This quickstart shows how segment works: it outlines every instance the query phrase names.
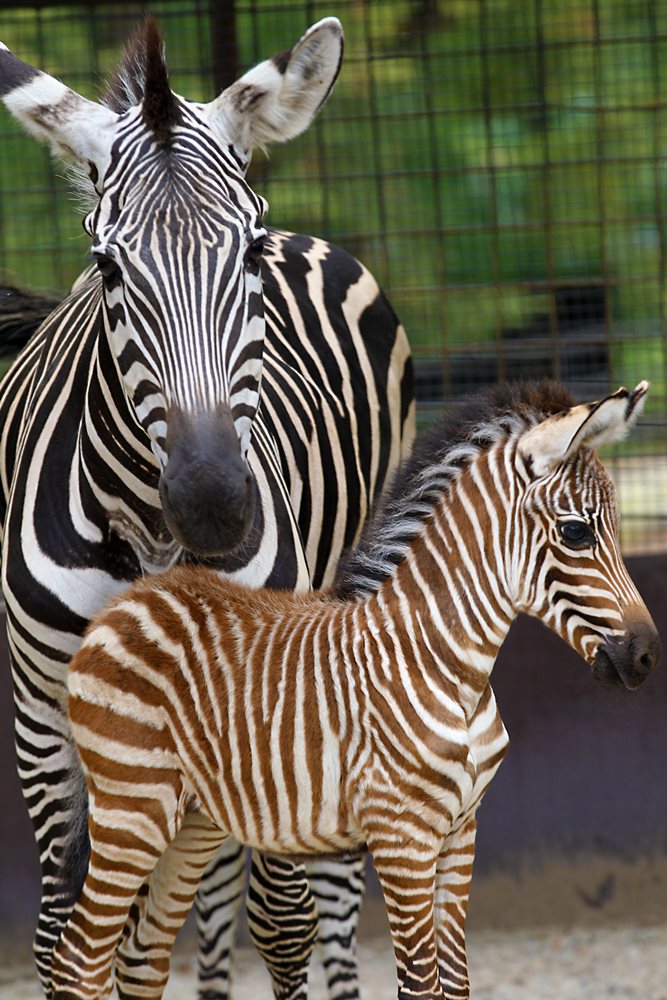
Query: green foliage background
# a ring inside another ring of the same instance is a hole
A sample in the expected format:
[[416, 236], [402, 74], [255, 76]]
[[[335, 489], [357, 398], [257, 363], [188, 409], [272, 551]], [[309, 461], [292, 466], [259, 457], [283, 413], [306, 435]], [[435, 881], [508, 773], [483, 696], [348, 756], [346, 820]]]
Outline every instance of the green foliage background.
[[[560, 286], [603, 288], [604, 314], [601, 330], [611, 363], [586, 382], [601, 389], [652, 377], [651, 420], [643, 429], [643, 451], [664, 452], [667, 357], [665, 335], [667, 104], [667, 3], [660, 0], [317, 0], [235, 0], [240, 69], [287, 47], [317, 18], [336, 13], [346, 28], [346, 51], [340, 81], [316, 125], [293, 143], [258, 155], [250, 171], [254, 187], [269, 199], [271, 224], [328, 237], [360, 257], [382, 282], [406, 327], [417, 357], [438, 359], [446, 373], [450, 358], [468, 356], [472, 371], [480, 358], [505, 355], [507, 328], [527, 329], [541, 316], [555, 344], [561, 334], [555, 296]], [[62, 169], [3, 113], [0, 122], [0, 272], [7, 281], [64, 292], [85, 263], [87, 245]], [[139, 3], [8, 8], [0, 16], [0, 37], [20, 57], [56, 75], [93, 98], [143, 9]], [[174, 89], [195, 100], [213, 97], [212, 63], [222, 57], [211, 48], [211, 4], [182, 0], [149, 4], [164, 31]], [[558, 350], [554, 348], [554, 375], [559, 376]]]

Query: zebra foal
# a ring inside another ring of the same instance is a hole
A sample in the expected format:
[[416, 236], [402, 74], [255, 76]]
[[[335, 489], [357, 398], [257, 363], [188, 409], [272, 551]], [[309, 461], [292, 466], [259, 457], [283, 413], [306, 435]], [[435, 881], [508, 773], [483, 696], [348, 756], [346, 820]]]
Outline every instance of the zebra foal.
[[91, 853], [83, 887], [69, 886], [77, 900], [54, 956], [53, 995], [58, 1000], [107, 997], [114, 953], [135, 895], [183, 826], [191, 827], [190, 850], [171, 860], [170, 880], [180, 883], [149, 955], [155, 984], [166, 983], [171, 945], [210, 857], [227, 835], [270, 852], [300, 856], [369, 848], [384, 891], [397, 965], [399, 998], [468, 997], [464, 927], [474, 850], [476, 808], [509, 742], [488, 679], [510, 623], [521, 610], [541, 619], [581, 655], [596, 678], [635, 689], [658, 661], [660, 645], [654, 625], [623, 564], [618, 547], [618, 519], [613, 484], [592, 449], [623, 436], [641, 410], [648, 384], [618, 391], [599, 402], [575, 406], [562, 386], [502, 386], [468, 402], [443, 426], [425, 434], [394, 480], [375, 523], [343, 568], [333, 595], [248, 590], [201, 568], [182, 567], [136, 583], [95, 620], [71, 664], [68, 677], [70, 723], [88, 786]]

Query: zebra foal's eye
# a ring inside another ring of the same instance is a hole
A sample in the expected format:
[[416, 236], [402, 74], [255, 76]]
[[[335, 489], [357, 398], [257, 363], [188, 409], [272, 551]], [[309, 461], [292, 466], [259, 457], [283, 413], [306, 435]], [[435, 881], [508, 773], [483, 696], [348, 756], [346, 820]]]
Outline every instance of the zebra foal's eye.
[[593, 530], [590, 525], [585, 522], [574, 520], [565, 520], [558, 523], [558, 530], [561, 538], [566, 546], [575, 549], [580, 549], [593, 546], [595, 540], [595, 535]]

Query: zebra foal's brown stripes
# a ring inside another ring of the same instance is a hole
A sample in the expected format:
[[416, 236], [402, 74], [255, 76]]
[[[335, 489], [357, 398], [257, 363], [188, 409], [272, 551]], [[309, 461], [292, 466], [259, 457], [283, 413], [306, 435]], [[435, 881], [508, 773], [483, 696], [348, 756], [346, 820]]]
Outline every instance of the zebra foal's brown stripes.
[[[152, 871], [147, 912], [154, 914], [150, 956], [151, 983], [141, 995], [159, 998], [166, 982], [171, 945], [209, 859], [226, 835], [277, 854], [318, 854], [368, 846], [384, 892], [396, 959], [399, 998], [465, 1000], [469, 994], [464, 925], [475, 849], [476, 809], [506, 750], [507, 738], [488, 677], [512, 620], [520, 610], [540, 618], [580, 652], [597, 678], [636, 688], [658, 660], [660, 645], [652, 621], [620, 560], [614, 488], [592, 449], [621, 437], [640, 413], [646, 383], [595, 403], [575, 407], [562, 388], [549, 384], [497, 388], [462, 407], [444, 427], [426, 434], [399, 473], [372, 527], [345, 565], [333, 595], [246, 590], [203, 568], [178, 568], [136, 583], [94, 622], [68, 671], [70, 721], [89, 789], [91, 860], [76, 905], [56, 951], [53, 983], [55, 1000], [102, 998], [111, 987], [113, 957], [134, 896]], [[167, 882], [181, 892], [160, 893]]]

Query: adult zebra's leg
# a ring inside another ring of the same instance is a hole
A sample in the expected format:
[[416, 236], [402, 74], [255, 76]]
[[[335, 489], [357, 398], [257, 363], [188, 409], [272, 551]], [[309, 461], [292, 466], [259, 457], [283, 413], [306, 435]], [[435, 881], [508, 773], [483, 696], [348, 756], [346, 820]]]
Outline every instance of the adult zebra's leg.
[[46, 995], [50, 995], [51, 971], [53, 951], [74, 904], [70, 892], [63, 884], [64, 855], [69, 852], [75, 861], [74, 840], [78, 836], [83, 863], [87, 858], [87, 834], [85, 826], [86, 808], [82, 825], [80, 817], [86, 791], [76, 754], [68, 735], [69, 725], [65, 714], [60, 710], [58, 699], [38, 699], [30, 696], [30, 686], [15, 674], [15, 734], [19, 775], [23, 793], [36, 838], [41, 868], [41, 901], [33, 948], [38, 975]]
[[333, 860], [316, 860], [306, 862], [306, 871], [315, 896], [319, 921], [318, 945], [321, 949], [328, 989], [329, 1000], [359, 1000], [359, 990], [357, 956], [357, 927], [365, 888], [364, 867], [364, 856], [360, 854]]
[[442, 987], [447, 1000], [468, 1000], [470, 994], [465, 937], [465, 927], [470, 886], [475, 852], [476, 821], [473, 817], [459, 829], [447, 838], [437, 864], [436, 878], [435, 911], [438, 959]]
[[278, 858], [253, 851], [247, 905], [248, 926], [254, 943], [264, 960], [272, 980], [275, 995], [278, 1000], [307, 1000], [308, 967], [317, 936], [318, 924], [316, 904], [304, 868], [283, 858]]
[[141, 888], [130, 910], [116, 957], [116, 983], [120, 1000], [160, 1000], [168, 979], [170, 958], [174, 940], [186, 918], [205, 869], [220, 847], [224, 834], [201, 814], [196, 812], [187, 814], [179, 831], [161, 856], [149, 879]]
[[232, 838], [228, 838], [207, 869], [201, 882], [195, 901], [197, 915], [199, 1000], [228, 1000], [230, 993], [230, 968], [238, 915], [245, 884], [245, 848]]

